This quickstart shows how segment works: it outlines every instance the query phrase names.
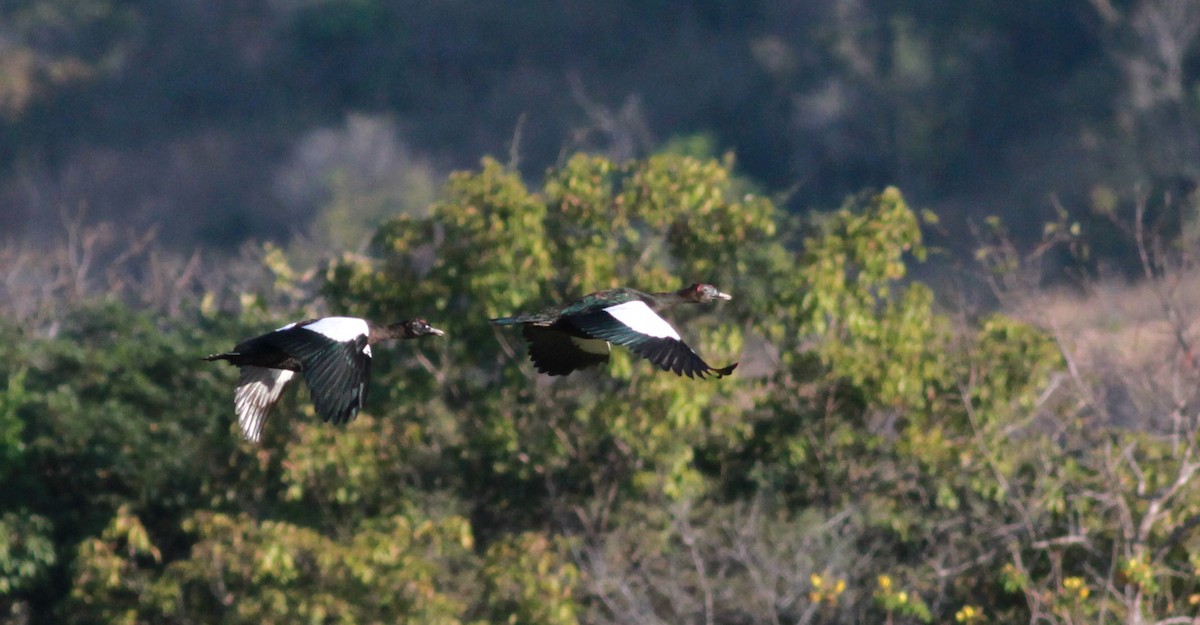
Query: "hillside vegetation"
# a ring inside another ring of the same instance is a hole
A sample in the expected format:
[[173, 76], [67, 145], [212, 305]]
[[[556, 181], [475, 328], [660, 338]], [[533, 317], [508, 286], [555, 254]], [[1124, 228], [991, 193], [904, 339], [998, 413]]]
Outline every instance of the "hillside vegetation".
[[[60, 254], [12, 257], [4, 264], [10, 294], [0, 326], [0, 492], [0, 600], [10, 623], [688, 623], [1005, 622], [1182, 623], [1200, 613], [1197, 373], [1190, 350], [1193, 333], [1169, 287], [1186, 259], [1147, 245], [1152, 290], [1177, 338], [1143, 379], [1128, 370], [1123, 380], [1151, 385], [1117, 420], [1098, 376], [1055, 325], [1028, 317], [939, 310], [930, 288], [908, 275], [928, 254], [922, 236], [935, 217], [914, 212], [896, 187], [853, 196], [839, 210], [803, 221], [788, 216], [731, 171], [732, 162], [667, 154], [623, 162], [577, 153], [530, 187], [519, 172], [490, 159], [454, 175], [423, 214], [398, 213], [376, 229], [367, 253], [346, 253], [309, 269], [270, 246], [254, 262], [187, 269], [147, 262], [140, 277], [90, 267], [107, 239], [83, 229]], [[390, 320], [421, 314], [448, 332], [445, 339], [380, 346], [367, 411], [343, 428], [319, 423], [304, 392], [285, 398], [256, 448], [239, 440], [231, 406], [235, 370], [198, 359], [286, 321], [329, 311]], [[714, 362], [743, 361], [730, 378], [697, 382], [664, 373], [618, 349], [606, 369], [553, 379], [533, 373], [518, 338], [485, 320], [617, 284], [658, 291], [696, 280], [710, 281], [735, 295], [730, 303], [671, 313], [688, 340]], [[982, 253], [1000, 294], [1028, 303], [1011, 285], [1034, 258], [998, 241]]]
[[[924, 0], [415, 2], [398, 0], [0, 0], [0, 625], [360, 623], [582, 625], [881, 623], [1188, 624], [1200, 617], [1200, 368], [1195, 351], [1200, 201], [1200, 3], [1195, 0]], [[304, 389], [287, 393], [256, 447], [240, 440], [232, 406], [236, 369], [200, 359], [287, 322], [332, 313], [388, 322], [422, 315], [448, 336], [377, 347], [367, 409], [347, 426], [321, 424]], [[725, 380], [683, 380], [617, 349], [609, 366], [556, 379], [534, 373], [518, 333], [486, 322], [606, 288], [673, 289], [702, 280], [733, 294], [733, 301], [670, 311], [685, 340], [712, 363], [741, 362]]]
[[[1035, 240], [1055, 201], [1084, 215], [1108, 194], [1132, 202], [1134, 186], [1187, 194], [1200, 180], [1200, 4], [1190, 0], [1067, 0], [1009, 3], [986, 0], [610, 1], [534, 0], [518, 3], [292, 0], [40, 0], [0, 2], [0, 238], [52, 239], [64, 211], [157, 231], [165, 247], [190, 250], [196, 243], [234, 253], [243, 241], [313, 238], [320, 249], [354, 249], [388, 212], [379, 206], [425, 207], [447, 172], [471, 167], [486, 153], [520, 166], [530, 184], [575, 151], [597, 152], [619, 162], [648, 156], [670, 142], [703, 157], [735, 151], [744, 174], [778, 195], [786, 211], [831, 210], [860, 189], [900, 185], [917, 206], [936, 209], [959, 249], [969, 221], [1000, 214], [1025, 241]], [[369, 189], [372, 200], [348, 212], [341, 198], [352, 188]]]

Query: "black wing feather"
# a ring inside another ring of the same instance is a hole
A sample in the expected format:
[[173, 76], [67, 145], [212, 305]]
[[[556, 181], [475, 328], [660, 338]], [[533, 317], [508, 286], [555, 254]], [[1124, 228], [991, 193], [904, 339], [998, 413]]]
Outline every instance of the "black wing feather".
[[315, 409], [323, 420], [339, 424], [353, 420], [365, 404], [370, 373], [370, 357], [363, 352], [367, 342], [365, 336], [349, 342], [336, 342], [310, 331], [298, 329], [287, 337], [279, 337], [281, 344], [287, 352], [302, 363], [302, 368]]
[[634, 353], [666, 371], [671, 371], [679, 375], [686, 375], [690, 378], [698, 377], [703, 378], [710, 374], [722, 377], [731, 373], [738, 363], [722, 368], [715, 368], [708, 364], [681, 340], [669, 337], [656, 337], [637, 332], [607, 312], [602, 310], [569, 317], [570, 324], [587, 335], [629, 348]]
[[566, 375], [574, 371], [604, 363], [609, 360], [609, 355], [586, 351], [576, 344], [569, 333], [551, 326], [522, 325], [522, 334], [528, 344], [528, 353], [537, 371], [553, 376]]

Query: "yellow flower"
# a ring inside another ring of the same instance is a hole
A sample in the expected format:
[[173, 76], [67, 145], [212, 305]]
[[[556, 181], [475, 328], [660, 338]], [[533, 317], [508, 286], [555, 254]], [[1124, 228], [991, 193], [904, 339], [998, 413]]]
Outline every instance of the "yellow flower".
[[907, 592], [902, 591], [897, 594], [897, 599], [900, 604], [904, 604], [907, 603], [908, 597]]
[[823, 582], [823, 580], [821, 576], [815, 573], [810, 576], [810, 581], [811, 585], [815, 588], [820, 588]]
[[1192, 593], [1188, 598], [1188, 603], [1193, 606], [1200, 605], [1200, 593]]
[[834, 589], [834, 593], [839, 595], [843, 593], [846, 587], [846, 583], [844, 579], [838, 579], [835, 585]]
[[879, 575], [878, 578], [878, 585], [881, 590], [885, 591], [889, 591], [892, 586], [892, 582], [891, 578], [887, 575]]

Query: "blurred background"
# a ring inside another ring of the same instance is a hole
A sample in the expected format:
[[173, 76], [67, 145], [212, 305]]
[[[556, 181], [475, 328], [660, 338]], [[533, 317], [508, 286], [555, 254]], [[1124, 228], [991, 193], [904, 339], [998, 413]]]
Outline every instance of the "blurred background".
[[[383, 215], [425, 207], [450, 170], [474, 167], [483, 155], [493, 155], [534, 177], [579, 149], [623, 161], [666, 148], [703, 155], [736, 154], [739, 170], [792, 212], [837, 207], [848, 193], [897, 183], [915, 206], [937, 210], [954, 241], [972, 219], [1002, 215], [1018, 235], [1038, 234], [1057, 204], [1086, 212], [1137, 186], [1188, 194], [1200, 175], [1200, 4], [1186, 0], [1048, 0], [1014, 3], [979, 0], [811, 0], [783, 2], [533, 0], [514, 4], [431, 0], [249, 0], [206, 2], [187, 0], [11, 0], [0, 4], [0, 234], [5, 239], [41, 240], [62, 230], [64, 213], [156, 231], [160, 245], [231, 250], [246, 240], [295, 241], [356, 248]], [[341, 199], [356, 193], [353, 211]]]

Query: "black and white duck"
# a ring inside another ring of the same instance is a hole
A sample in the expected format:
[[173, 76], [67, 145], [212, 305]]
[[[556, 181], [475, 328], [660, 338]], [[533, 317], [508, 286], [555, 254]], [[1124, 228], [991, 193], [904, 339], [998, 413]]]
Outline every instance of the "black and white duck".
[[722, 367], [712, 367], [683, 342], [679, 333], [658, 313], [679, 303], [704, 303], [732, 298], [711, 285], [698, 283], [676, 291], [661, 293], [648, 293], [629, 288], [618, 288], [594, 292], [565, 305], [552, 307], [536, 313], [492, 319], [491, 323], [502, 326], [520, 325], [528, 346], [529, 357], [538, 371], [553, 376], [563, 375], [609, 361], [610, 343], [624, 346], [662, 369], [692, 378], [713, 375], [719, 378], [731, 374], [737, 363]]
[[247, 441], [258, 442], [271, 409], [278, 403], [284, 389], [298, 371], [304, 375], [316, 411], [324, 420], [339, 424], [353, 420], [364, 406], [368, 388], [373, 344], [389, 339], [412, 339], [427, 336], [442, 336], [444, 332], [432, 327], [424, 319], [413, 319], [388, 325], [378, 325], [360, 318], [335, 316], [290, 323], [276, 330], [242, 342], [228, 352], [206, 356], [207, 361], [224, 360], [240, 368], [239, 383], [235, 393], [235, 408], [242, 435]]

